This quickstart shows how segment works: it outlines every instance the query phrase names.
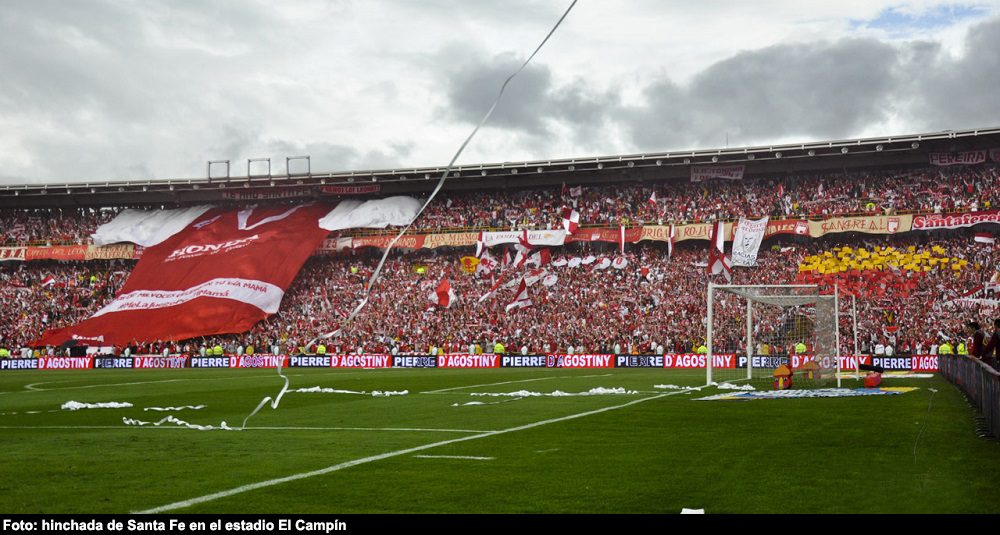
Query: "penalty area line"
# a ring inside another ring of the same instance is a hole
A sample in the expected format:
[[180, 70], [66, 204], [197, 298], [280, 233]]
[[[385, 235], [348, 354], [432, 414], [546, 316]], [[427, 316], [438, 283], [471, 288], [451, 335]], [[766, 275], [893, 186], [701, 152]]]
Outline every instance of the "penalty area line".
[[412, 454], [442, 446], [506, 434], [551, 424], [558, 423], [628, 407], [641, 403], [666, 397], [677, 394], [677, 392], [670, 392], [654, 396], [630, 401], [623, 404], [601, 408], [581, 413], [531, 423], [502, 430], [486, 432], [470, 436], [451, 439], [339, 463], [325, 468], [245, 485], [230, 489], [141, 511], [135, 511], [131, 514], [153, 514], [185, 508], [255, 490], [331, 473], [356, 466], [399, 456]]

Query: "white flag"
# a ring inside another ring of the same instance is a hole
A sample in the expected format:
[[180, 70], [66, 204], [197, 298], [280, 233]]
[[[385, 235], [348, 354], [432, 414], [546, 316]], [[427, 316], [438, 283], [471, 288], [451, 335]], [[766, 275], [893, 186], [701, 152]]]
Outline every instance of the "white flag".
[[734, 234], [732, 252], [731, 256], [733, 265], [738, 266], [751, 267], [757, 265], [757, 256], [769, 219], [766, 215], [765, 217], [757, 220], [740, 219]]

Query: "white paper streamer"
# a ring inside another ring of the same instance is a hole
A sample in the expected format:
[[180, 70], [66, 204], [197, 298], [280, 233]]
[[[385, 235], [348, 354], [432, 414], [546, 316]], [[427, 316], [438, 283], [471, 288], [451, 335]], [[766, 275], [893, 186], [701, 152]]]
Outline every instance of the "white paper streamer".
[[557, 390], [551, 393], [546, 393], [532, 392], [524, 390], [506, 393], [471, 393], [472, 396], [482, 396], [501, 397], [505, 396], [514, 397], [540, 397], [545, 396], [556, 397], [579, 396], [604, 395], [620, 395], [625, 394], [632, 395], [639, 394], [639, 392], [622, 388], [611, 388], [597, 387], [585, 392], [575, 393], [569, 393]]
[[189, 406], [175, 407], [147, 407], [142, 410], [147, 411], [178, 411], [187, 409], [196, 410], [202, 409], [206, 407], [206, 405], [201, 405], [193, 406]]
[[369, 395], [377, 397], [386, 397], [400, 395], [407, 395], [409, 390], [399, 391], [380, 391], [376, 390], [371, 392], [361, 391], [341, 390], [316, 386], [314, 387], [298, 389], [291, 391], [297, 393], [331, 393], [342, 394], [365, 395]]
[[125, 402], [105, 402], [90, 404], [73, 401], [69, 401], [60, 406], [64, 410], [96, 409], [107, 408], [129, 408], [133, 406], [131, 403]]
[[244, 420], [241, 429], [246, 427], [247, 421], [259, 411], [264, 405], [270, 401], [272, 409], [277, 409], [281, 399], [288, 389], [289, 385], [289, 380], [282, 372], [281, 366], [284, 359], [278, 359], [278, 364], [276, 369], [279, 376], [284, 379], [284, 385], [277, 395], [273, 400], [270, 396], [265, 397], [260, 403]]
[[151, 425], [156, 426], [160, 426], [167, 423], [198, 430], [206, 431], [211, 430], [217, 430], [238, 431], [242, 429], [229, 427], [225, 421], [221, 422], [220, 427], [214, 427], [210, 425], [205, 426], [194, 424], [178, 419], [171, 415], [168, 416], [156, 422], [147, 422], [123, 417], [123, 421], [126, 425], [141, 426]]

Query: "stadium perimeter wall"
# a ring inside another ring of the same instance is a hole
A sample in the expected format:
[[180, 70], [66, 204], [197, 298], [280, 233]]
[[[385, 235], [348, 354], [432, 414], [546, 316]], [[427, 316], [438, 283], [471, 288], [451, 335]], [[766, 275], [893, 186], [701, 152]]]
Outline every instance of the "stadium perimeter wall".
[[[146, 369], [195, 368], [235, 369], [244, 368], [399, 368], [433, 368], [450, 369], [473, 368], [629, 368], [704, 369], [706, 362], [706, 355], [690, 353], [657, 355], [568, 354], [519, 355], [469, 354], [453, 354], [433, 356], [417, 354], [400, 355], [378, 354], [277, 355], [273, 354], [204, 356], [173, 355], [169, 356], [147, 355], [125, 357], [100, 356], [16, 358], [0, 359], [0, 371], [19, 370]], [[936, 355], [924, 355], [881, 357], [864, 355], [860, 357], [841, 357], [841, 368], [852, 371], [857, 363], [881, 366], [888, 371], [913, 372], [937, 372], [940, 357]], [[746, 368], [746, 357], [730, 354], [713, 355], [713, 368]], [[801, 355], [790, 356], [793, 369], [798, 369], [812, 358]], [[760, 360], [774, 357], [754, 357], [754, 367], [766, 364]]]
[[988, 431], [994, 437], [1000, 437], [1000, 373], [978, 359], [955, 355], [944, 355], [939, 358], [940, 374], [950, 382], [954, 384], [968, 397], [970, 401], [982, 414]]

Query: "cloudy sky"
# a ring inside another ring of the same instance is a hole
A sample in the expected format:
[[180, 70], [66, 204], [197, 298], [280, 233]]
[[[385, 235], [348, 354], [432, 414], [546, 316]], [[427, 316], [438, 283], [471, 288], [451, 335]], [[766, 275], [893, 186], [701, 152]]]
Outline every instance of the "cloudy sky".
[[[203, 178], [209, 160], [230, 160], [232, 176], [246, 176], [248, 158], [271, 158], [274, 174], [284, 174], [286, 157], [309, 155], [313, 172], [446, 165], [495, 99], [501, 83], [526, 59], [570, 4], [570, 0], [172, 0], [5, 0], [0, 18], [0, 183], [57, 183], [156, 178]], [[465, 151], [459, 163], [482, 163], [707, 148], [821, 140], [1000, 126], [1000, 0], [965, 2], [866, 0], [709, 0], [702, 2], [655, 0], [581, 0], [533, 62], [513, 81], [493, 117]], [[264, 173], [264, 164], [254, 163], [252, 174]]]

